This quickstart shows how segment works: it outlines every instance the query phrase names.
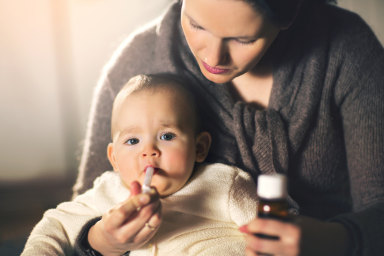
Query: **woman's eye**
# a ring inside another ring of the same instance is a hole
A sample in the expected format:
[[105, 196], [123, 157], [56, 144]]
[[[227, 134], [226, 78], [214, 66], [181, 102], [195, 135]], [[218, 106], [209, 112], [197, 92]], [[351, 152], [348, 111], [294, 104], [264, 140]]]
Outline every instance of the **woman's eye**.
[[242, 41], [238, 39], [235, 39], [236, 42], [243, 45], [249, 45], [255, 42], [257, 40], [247, 41]]
[[202, 30], [203, 28], [195, 24], [194, 24], [190, 21], [189, 23], [192, 28], [198, 30]]
[[175, 138], [175, 135], [171, 133], [166, 133], [162, 135], [161, 135], [160, 139], [164, 140], [169, 141]]
[[132, 139], [128, 139], [126, 142], [126, 144], [130, 145], [134, 145], [139, 143], [139, 140], [135, 138], [130, 138]]

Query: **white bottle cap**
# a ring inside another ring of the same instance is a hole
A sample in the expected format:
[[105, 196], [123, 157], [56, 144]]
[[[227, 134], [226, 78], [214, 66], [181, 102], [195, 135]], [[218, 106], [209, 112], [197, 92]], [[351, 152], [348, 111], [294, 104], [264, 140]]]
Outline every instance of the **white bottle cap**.
[[285, 198], [287, 191], [286, 193], [287, 180], [285, 175], [281, 174], [275, 174], [271, 175], [260, 175], [258, 176], [257, 187], [257, 193], [259, 197], [267, 199], [276, 199]]

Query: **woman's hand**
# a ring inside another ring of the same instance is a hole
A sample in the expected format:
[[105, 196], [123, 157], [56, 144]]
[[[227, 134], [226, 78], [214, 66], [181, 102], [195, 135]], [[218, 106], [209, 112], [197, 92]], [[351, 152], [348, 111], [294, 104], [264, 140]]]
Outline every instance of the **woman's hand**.
[[[256, 218], [248, 224], [241, 227], [239, 230], [247, 234], [246, 239], [247, 246], [246, 251], [247, 256], [255, 255], [270, 254], [276, 256], [325, 256], [323, 255], [331, 256], [335, 255], [340, 256], [347, 255], [350, 245], [349, 237], [346, 229], [342, 224], [338, 223], [323, 222], [312, 218], [301, 216], [295, 216], [293, 222], [284, 222], [276, 220]], [[264, 234], [279, 237], [279, 240], [270, 240], [257, 237], [253, 234]]]
[[131, 185], [131, 195], [127, 200], [118, 204], [102, 216], [102, 219], [91, 228], [88, 234], [88, 241], [92, 248], [104, 255], [121, 255], [128, 251], [136, 249], [140, 247], [153, 237], [161, 223], [161, 204], [159, 200], [159, 195], [156, 189], [152, 188], [151, 194], [141, 194], [141, 188], [139, 183], [135, 181]]

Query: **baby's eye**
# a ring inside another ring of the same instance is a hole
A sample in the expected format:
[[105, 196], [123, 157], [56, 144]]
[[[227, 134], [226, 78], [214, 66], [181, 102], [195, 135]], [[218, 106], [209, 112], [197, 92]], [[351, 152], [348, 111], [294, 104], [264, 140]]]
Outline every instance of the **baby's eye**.
[[133, 138], [129, 139], [125, 142], [129, 145], [134, 145], [139, 143], [139, 139]]
[[169, 141], [175, 138], [175, 135], [171, 133], [166, 133], [162, 135], [161, 135], [160, 139], [164, 140]]

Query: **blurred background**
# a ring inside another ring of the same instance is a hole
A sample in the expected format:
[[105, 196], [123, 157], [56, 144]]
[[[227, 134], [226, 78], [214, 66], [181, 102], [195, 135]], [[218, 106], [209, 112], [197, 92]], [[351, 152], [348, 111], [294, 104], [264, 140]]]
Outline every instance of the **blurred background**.
[[[59, 202], [70, 200], [72, 192], [71, 188], [75, 181], [93, 90], [104, 66], [120, 43], [134, 30], [146, 24], [162, 14], [173, 0], [0, 0], [0, 234], [0, 255], [19, 255], [29, 233], [46, 209], [55, 207]], [[359, 13], [372, 28], [380, 40], [384, 45], [384, 0], [338, 0], [338, 6]]]

